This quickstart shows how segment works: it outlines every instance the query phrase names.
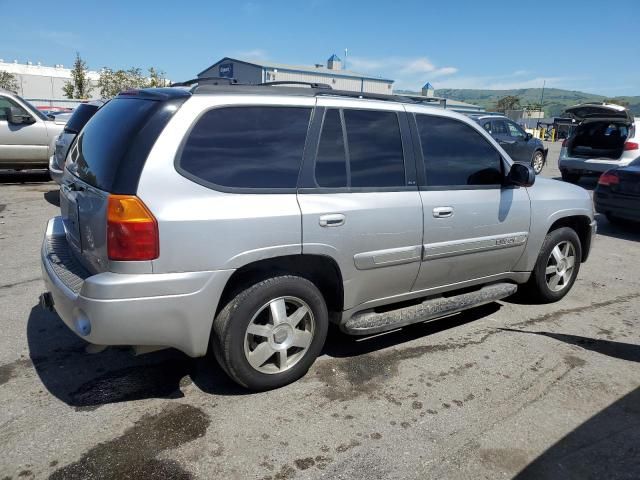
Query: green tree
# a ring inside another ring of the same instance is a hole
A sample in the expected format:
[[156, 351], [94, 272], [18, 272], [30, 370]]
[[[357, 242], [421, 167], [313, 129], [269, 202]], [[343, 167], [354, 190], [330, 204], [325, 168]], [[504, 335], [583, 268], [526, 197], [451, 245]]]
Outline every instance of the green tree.
[[520, 98], [517, 96], [508, 95], [499, 99], [495, 105], [494, 109], [498, 112], [504, 113], [508, 110], [516, 110], [520, 108]]
[[88, 99], [93, 88], [87, 75], [88, 71], [87, 65], [78, 52], [76, 52], [76, 58], [71, 73], [71, 80], [63, 86], [64, 95], [70, 99]]
[[0, 71], [0, 88], [11, 91], [17, 94], [18, 88], [18, 82], [16, 76], [8, 72], [4, 71]]
[[148, 69], [149, 76], [143, 76], [141, 68], [132, 67], [127, 70], [116, 70], [106, 67], [102, 69], [98, 83], [98, 87], [100, 90], [100, 95], [104, 98], [110, 98], [125, 90], [133, 89], [168, 86], [168, 82], [164, 77], [164, 72], [153, 67]]

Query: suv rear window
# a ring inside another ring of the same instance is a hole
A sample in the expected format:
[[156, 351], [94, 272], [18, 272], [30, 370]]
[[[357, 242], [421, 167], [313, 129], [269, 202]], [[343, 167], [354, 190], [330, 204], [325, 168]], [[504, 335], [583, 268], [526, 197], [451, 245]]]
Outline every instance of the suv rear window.
[[191, 131], [185, 143], [180, 157], [178, 170], [187, 177], [197, 182], [211, 187], [288, 189], [296, 187], [304, 149], [311, 109], [302, 107], [258, 106], [214, 108], [204, 114], [197, 122]]
[[87, 183], [99, 189], [113, 193], [136, 194], [138, 181], [147, 156], [160, 133], [176, 110], [176, 103], [181, 104], [184, 98], [167, 101], [157, 101], [132, 97], [116, 97], [101, 108], [87, 123], [69, 152], [67, 168], [71, 173]]
[[86, 124], [93, 116], [97, 111], [99, 107], [97, 105], [83, 104], [79, 104], [76, 108], [66, 124], [63, 131], [71, 133], [79, 133]]

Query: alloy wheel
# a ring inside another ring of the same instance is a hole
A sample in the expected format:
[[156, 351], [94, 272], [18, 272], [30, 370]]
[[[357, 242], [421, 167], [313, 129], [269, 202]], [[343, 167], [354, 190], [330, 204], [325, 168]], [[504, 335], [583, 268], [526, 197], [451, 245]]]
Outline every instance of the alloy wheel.
[[542, 153], [538, 151], [538, 152], [535, 153], [532, 164], [534, 170], [536, 174], [538, 174], [542, 171], [544, 164], [544, 157]]
[[562, 241], [553, 248], [547, 262], [545, 273], [547, 285], [551, 291], [558, 292], [566, 288], [570, 283], [574, 270], [576, 258], [575, 248], [571, 242], [567, 241]]

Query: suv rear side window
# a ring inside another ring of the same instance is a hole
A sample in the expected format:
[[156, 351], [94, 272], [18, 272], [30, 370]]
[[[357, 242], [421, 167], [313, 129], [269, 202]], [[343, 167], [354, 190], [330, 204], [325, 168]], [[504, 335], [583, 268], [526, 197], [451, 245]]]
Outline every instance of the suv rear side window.
[[360, 110], [344, 110], [351, 177], [351, 187], [385, 187], [406, 186], [403, 151], [398, 118], [396, 112]]
[[495, 148], [473, 128], [458, 120], [430, 115], [416, 115], [417, 123], [423, 151], [427, 186], [460, 186], [483, 185], [499, 185], [502, 181], [501, 157]]
[[311, 109], [302, 107], [244, 106], [212, 109], [204, 114], [197, 122], [191, 131], [184, 145], [179, 162], [179, 170], [195, 181], [214, 186], [234, 188], [295, 188], [301, 163], [310, 116]]

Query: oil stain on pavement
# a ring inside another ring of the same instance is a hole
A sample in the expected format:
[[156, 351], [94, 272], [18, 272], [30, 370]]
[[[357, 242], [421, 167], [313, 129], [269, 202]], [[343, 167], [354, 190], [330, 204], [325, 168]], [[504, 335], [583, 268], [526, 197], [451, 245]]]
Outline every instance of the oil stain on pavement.
[[53, 480], [108, 479], [138, 479], [142, 478], [150, 480], [159, 479], [191, 479], [192, 475], [175, 461], [155, 458], [163, 451], [174, 449], [188, 442], [204, 436], [211, 420], [201, 409], [185, 404], [169, 404], [156, 415], [145, 415], [119, 437], [95, 446], [83, 454], [78, 461], [56, 470], [48, 479]]

